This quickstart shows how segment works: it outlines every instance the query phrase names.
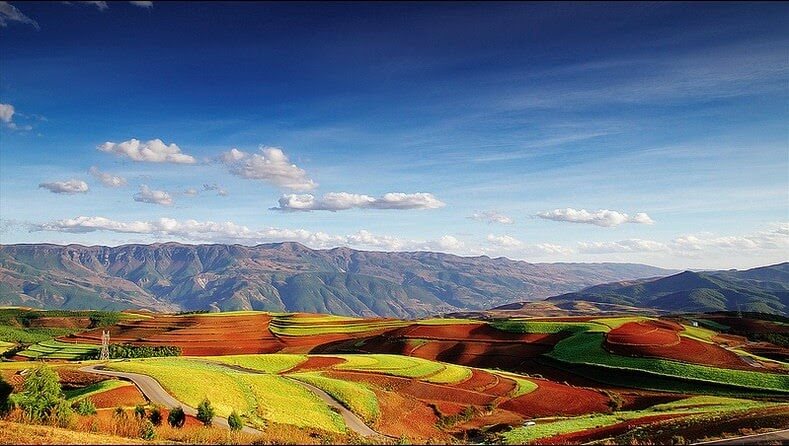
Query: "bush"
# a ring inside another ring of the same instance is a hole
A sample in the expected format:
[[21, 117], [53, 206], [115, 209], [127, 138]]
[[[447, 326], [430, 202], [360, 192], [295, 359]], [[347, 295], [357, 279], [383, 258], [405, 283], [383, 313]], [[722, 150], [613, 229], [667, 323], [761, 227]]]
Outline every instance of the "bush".
[[28, 375], [24, 383], [22, 392], [17, 396], [16, 401], [17, 405], [21, 408], [30, 419], [34, 421], [41, 421], [53, 416], [54, 412], [60, 410], [59, 406], [65, 399], [59, 383], [58, 375], [49, 367], [42, 366], [35, 369]]
[[144, 419], [146, 416], [146, 411], [143, 405], [139, 404], [135, 406], [134, 410], [134, 414], [136, 418], [140, 419]]
[[50, 411], [46, 419], [48, 423], [50, 423], [62, 428], [67, 428], [71, 426], [73, 419], [73, 411], [68, 403], [65, 399], [60, 399], [54, 407]]
[[242, 429], [244, 424], [242, 419], [238, 413], [234, 409], [228, 417], [228, 423], [231, 431], [238, 431]]
[[185, 421], [185, 414], [182, 408], [180, 406], [170, 410], [168, 417], [168, 423], [173, 427], [180, 428], [184, 425]]
[[205, 426], [209, 426], [212, 424], [212, 420], [214, 416], [214, 409], [211, 404], [208, 398], [204, 398], [200, 403], [197, 408], [197, 417]]
[[155, 435], [154, 424], [149, 420], [145, 420], [140, 429], [140, 438], [146, 440], [150, 440], [154, 439]]
[[80, 415], [91, 415], [96, 414], [96, 408], [94, 403], [87, 398], [84, 398], [79, 400], [72, 404], [72, 408]]
[[156, 426], [160, 426], [162, 423], [162, 416], [160, 408], [158, 406], [154, 406], [151, 410], [149, 417], [149, 420]]
[[128, 418], [126, 413], [122, 407], [116, 407], [116, 408], [113, 414], [113, 417], [119, 419], [124, 419]]
[[12, 393], [13, 387], [9, 384], [3, 380], [2, 376], [0, 376], [0, 413], [4, 412], [8, 409], [9, 405], [8, 400], [11, 393]]

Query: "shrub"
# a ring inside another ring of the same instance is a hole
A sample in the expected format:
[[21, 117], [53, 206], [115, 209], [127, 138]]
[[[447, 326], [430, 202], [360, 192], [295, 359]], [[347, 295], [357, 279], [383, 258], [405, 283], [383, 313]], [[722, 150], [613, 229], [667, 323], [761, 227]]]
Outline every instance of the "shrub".
[[180, 428], [184, 425], [185, 421], [185, 414], [182, 408], [180, 406], [170, 410], [168, 417], [168, 423], [173, 427]]
[[134, 414], [136, 418], [140, 419], [144, 419], [146, 416], [146, 411], [143, 405], [139, 404], [135, 406], [134, 410]]
[[243, 427], [243, 421], [238, 413], [234, 409], [228, 417], [228, 423], [231, 431], [240, 431]]
[[211, 404], [208, 398], [204, 398], [200, 403], [197, 408], [197, 417], [205, 426], [209, 426], [212, 424], [212, 420], [214, 416], [214, 409]]
[[64, 396], [59, 383], [58, 375], [50, 368], [42, 366], [35, 369], [28, 375], [23, 385], [23, 389], [16, 399], [17, 404], [32, 421], [41, 421], [51, 416], [58, 407], [61, 402], [65, 400]]
[[73, 420], [73, 411], [68, 403], [65, 399], [60, 399], [55, 406], [50, 409], [46, 419], [48, 423], [64, 428], [70, 427]]
[[151, 410], [149, 417], [149, 420], [156, 426], [160, 426], [162, 423], [162, 416], [160, 408], [158, 406], [154, 406]]
[[128, 358], [166, 357], [173, 356], [181, 356], [181, 351], [180, 347], [174, 346], [138, 346], [122, 344], [110, 344], [108, 348], [110, 357], [111, 359]]
[[79, 400], [72, 404], [72, 408], [80, 415], [91, 415], [96, 414], [96, 408], [94, 403], [87, 398], [84, 398]]
[[146, 440], [152, 440], [155, 436], [154, 424], [149, 420], [145, 420], [140, 429], [140, 438]]
[[124, 419], [128, 418], [126, 413], [122, 407], [116, 407], [115, 412], [114, 410], [113, 417], [116, 418], [120, 419]]
[[8, 400], [13, 388], [12, 386], [3, 380], [2, 376], [0, 376], [0, 413], [4, 412], [9, 408]]

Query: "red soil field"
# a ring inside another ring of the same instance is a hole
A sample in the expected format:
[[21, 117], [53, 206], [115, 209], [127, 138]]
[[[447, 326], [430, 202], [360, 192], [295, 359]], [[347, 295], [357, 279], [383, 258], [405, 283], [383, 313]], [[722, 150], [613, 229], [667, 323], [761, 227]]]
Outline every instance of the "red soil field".
[[479, 342], [487, 341], [490, 342], [518, 342], [555, 344], [559, 339], [548, 334], [530, 334], [507, 332], [496, 329], [488, 325], [479, 323], [480, 324], [458, 324], [436, 325], [415, 325], [400, 330], [400, 333], [393, 333], [393, 335], [399, 335], [408, 338], [413, 338], [443, 340], [457, 340], [464, 341], [471, 340]]
[[538, 385], [537, 389], [532, 392], [504, 402], [499, 407], [505, 410], [513, 411], [527, 418], [532, 418], [552, 416], [572, 416], [598, 412], [603, 413], [610, 413], [609, 398], [598, 392], [589, 389], [572, 387], [546, 380], [536, 379], [530, 379]]
[[413, 398], [408, 398], [393, 392], [374, 389], [381, 412], [374, 428], [379, 432], [397, 438], [404, 436], [415, 442], [448, 442], [449, 436], [436, 427], [438, 418], [433, 409], [423, 402]]
[[86, 317], [40, 317], [29, 320], [29, 327], [63, 328], [88, 328], [91, 324], [90, 318]]
[[67, 389], [73, 389], [87, 386], [110, 379], [109, 377], [102, 375], [85, 372], [72, 368], [63, 367], [55, 369], [58, 375], [60, 384]]
[[113, 389], [90, 396], [88, 399], [94, 403], [97, 408], [112, 408], [122, 406], [134, 406], [138, 404], [145, 404], [146, 400], [135, 385], [130, 385]]
[[344, 363], [347, 360], [337, 357], [321, 357], [311, 356], [304, 362], [288, 370], [287, 373], [291, 373], [309, 371], [322, 370], [331, 368], [332, 366]]
[[444, 401], [438, 401], [436, 402], [430, 403], [440, 414], [440, 415], [444, 417], [456, 415], [462, 412], [467, 406], [460, 404], [452, 402]]
[[473, 368], [471, 377], [468, 379], [452, 386], [456, 388], [478, 392], [484, 391], [486, 389], [496, 385], [498, 381], [497, 377], [491, 373]]
[[680, 418], [687, 415], [666, 414], [648, 416], [608, 426], [590, 429], [556, 436], [534, 441], [533, 444], [580, 444], [589, 442], [598, 439], [606, 438], [622, 434], [636, 427], [645, 425], [669, 419]]
[[[253, 315], [207, 316], [185, 316], [157, 315], [150, 319], [121, 322], [109, 328], [112, 342], [125, 343], [136, 345], [171, 345], [180, 347], [183, 354], [197, 356], [239, 354], [272, 353], [281, 350], [283, 345], [268, 329], [268, 324], [272, 317], [263, 314]], [[98, 344], [101, 342], [101, 329], [61, 338], [61, 340]]]
[[[627, 323], [607, 334], [605, 344], [606, 349], [612, 353], [627, 356], [639, 356], [663, 358], [709, 366], [747, 370], [755, 370], [755, 368], [746, 363], [735, 354], [714, 344], [707, 343], [678, 335], [682, 326], [666, 321], [641, 321]], [[759, 371], [766, 371], [762, 367]]]

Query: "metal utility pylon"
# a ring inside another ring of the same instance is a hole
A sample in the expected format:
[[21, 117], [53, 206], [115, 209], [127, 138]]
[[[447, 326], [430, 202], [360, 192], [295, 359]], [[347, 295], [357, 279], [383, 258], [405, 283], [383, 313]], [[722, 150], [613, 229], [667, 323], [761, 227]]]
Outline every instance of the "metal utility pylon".
[[110, 359], [109, 351], [109, 347], [110, 335], [109, 331], [104, 331], [103, 329], [102, 334], [102, 345], [100, 355], [100, 360], [105, 360], [105, 361]]

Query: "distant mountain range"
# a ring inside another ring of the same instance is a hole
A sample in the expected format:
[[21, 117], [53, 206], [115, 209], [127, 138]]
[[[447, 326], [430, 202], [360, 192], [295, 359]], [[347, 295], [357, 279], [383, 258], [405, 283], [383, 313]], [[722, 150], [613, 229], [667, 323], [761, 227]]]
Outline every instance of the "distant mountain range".
[[735, 311], [786, 314], [789, 309], [789, 262], [741, 271], [734, 270], [701, 272], [687, 271], [666, 277], [604, 284], [590, 287], [578, 292], [574, 292], [549, 298], [547, 302], [558, 305], [583, 301], [604, 304], [626, 305], [634, 307], [655, 309], [673, 312], [707, 312], [724, 310]]
[[597, 264], [569, 263], [535, 264], [503, 258], [466, 257], [430, 252], [367, 252], [344, 248], [313, 250], [297, 243], [266, 244], [252, 247], [237, 245], [189, 245], [165, 243], [146, 245], [125, 245], [116, 247], [42, 244], [0, 245], [0, 304], [53, 309], [146, 309], [166, 311], [255, 309], [273, 311], [320, 312], [354, 316], [417, 317], [438, 313], [483, 309], [512, 302], [537, 300], [601, 283], [667, 275], [674, 271], [636, 264], [601, 263]]

